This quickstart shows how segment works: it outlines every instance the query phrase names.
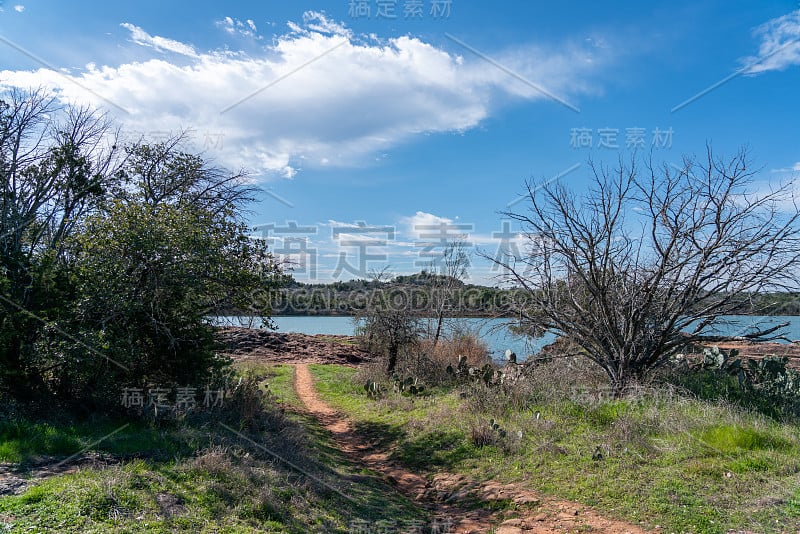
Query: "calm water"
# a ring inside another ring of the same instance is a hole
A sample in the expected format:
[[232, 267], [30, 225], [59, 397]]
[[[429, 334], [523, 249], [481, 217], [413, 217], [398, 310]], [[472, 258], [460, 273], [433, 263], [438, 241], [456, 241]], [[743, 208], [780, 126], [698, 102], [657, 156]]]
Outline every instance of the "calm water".
[[[504, 351], [509, 348], [518, 355], [518, 359], [522, 361], [526, 355], [535, 353], [556, 338], [552, 332], [533, 340], [512, 334], [507, 327], [509, 320], [502, 319], [464, 318], [448, 320], [448, 328], [460, 327], [466, 328], [475, 333], [488, 344], [493, 359], [500, 361], [504, 359]], [[272, 319], [280, 332], [296, 332], [308, 334], [329, 334], [352, 335], [355, 328], [352, 317], [301, 316], [297, 317], [281, 316]], [[800, 316], [730, 316], [725, 318], [725, 323], [709, 333], [711, 335], [720, 335], [737, 336], [752, 332], [754, 328], [765, 328], [785, 322], [790, 322], [783, 335], [792, 340], [800, 339]], [[246, 318], [226, 317], [217, 319], [217, 323], [258, 328], [261, 322]]]
[[[517, 354], [520, 361], [524, 359], [524, 355], [537, 352], [544, 346], [552, 342], [556, 337], [552, 334], [547, 334], [543, 337], [528, 341], [524, 336], [513, 335], [507, 328], [508, 320], [499, 319], [463, 318], [461, 319], [448, 319], [445, 325], [446, 329], [461, 328], [466, 328], [475, 333], [487, 343], [493, 359], [500, 361], [504, 359], [505, 350], [510, 349]], [[298, 332], [312, 335], [317, 334], [327, 334], [354, 335], [354, 323], [352, 317], [304, 316], [281, 316], [272, 318], [279, 332]], [[247, 318], [226, 317], [217, 319], [217, 324], [229, 324], [257, 328], [261, 325], [260, 321]]]

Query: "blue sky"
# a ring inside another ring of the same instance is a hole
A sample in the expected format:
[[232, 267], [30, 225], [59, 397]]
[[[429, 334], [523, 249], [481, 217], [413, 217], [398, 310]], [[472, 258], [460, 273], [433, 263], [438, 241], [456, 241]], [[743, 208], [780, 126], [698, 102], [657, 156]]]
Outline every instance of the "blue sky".
[[[554, 176], [578, 190], [587, 188], [589, 158], [613, 164], [636, 144], [659, 160], [678, 163], [684, 154], [702, 154], [708, 141], [717, 153], [731, 155], [746, 144], [759, 170], [759, 187], [799, 175], [800, 9], [797, 2], [673, 2], [654, 7], [642, 2], [576, 3], [387, 0], [311, 2], [68, 2], [0, 1], [0, 86], [49, 87], [64, 100], [107, 108], [132, 138], [142, 134], [154, 138], [182, 129], [190, 132], [190, 145], [223, 166], [246, 169], [266, 189], [250, 220], [272, 241], [275, 251], [307, 250], [295, 255], [297, 279], [350, 279], [387, 265], [394, 274], [420, 270], [440, 248], [439, 234], [466, 234], [469, 242], [492, 256], [503, 243], [502, 212], [517, 198], [527, 178], [546, 180]], [[471, 276], [473, 282], [494, 283], [489, 263], [475, 256]]]

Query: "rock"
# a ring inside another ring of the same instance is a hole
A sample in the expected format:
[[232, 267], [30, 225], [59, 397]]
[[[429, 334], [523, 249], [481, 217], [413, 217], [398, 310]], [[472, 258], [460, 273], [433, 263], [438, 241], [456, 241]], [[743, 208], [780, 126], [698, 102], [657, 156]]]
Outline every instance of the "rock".
[[281, 333], [265, 330], [229, 326], [216, 328], [215, 336], [222, 348], [220, 352], [237, 360], [253, 360], [277, 363], [320, 363], [357, 364], [373, 359], [369, 353], [358, 346], [355, 337], [340, 335], [310, 335], [295, 333]]
[[22, 478], [12, 477], [8, 477], [0, 480], [0, 497], [10, 495], [15, 495], [23, 493], [28, 488], [28, 482]]
[[521, 494], [513, 498], [513, 502], [518, 505], [531, 505], [535, 506], [540, 504], [540, 500], [536, 497], [532, 495], [525, 494]]
[[574, 521], [575, 516], [574, 513], [570, 513], [565, 511], [566, 512], [561, 512], [557, 514], [557, 519], [564, 521]]

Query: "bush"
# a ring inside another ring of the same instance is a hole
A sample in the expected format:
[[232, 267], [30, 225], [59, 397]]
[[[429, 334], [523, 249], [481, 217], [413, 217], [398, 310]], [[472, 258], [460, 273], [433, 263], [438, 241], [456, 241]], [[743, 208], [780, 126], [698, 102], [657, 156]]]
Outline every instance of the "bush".
[[465, 366], [470, 361], [473, 367], [482, 368], [488, 365], [493, 369], [486, 344], [472, 333], [460, 333], [451, 339], [441, 338], [434, 348], [432, 339], [424, 339], [399, 347], [396, 361], [391, 374], [386, 375], [387, 363], [386, 357], [382, 360], [361, 366], [353, 379], [360, 387], [369, 382], [381, 385], [385, 389], [393, 390], [395, 379], [403, 380], [410, 379], [426, 386], [452, 386], [458, 381], [448, 367], [457, 367], [460, 357]]
[[767, 356], [761, 359], [748, 358], [740, 359], [735, 349], [729, 352], [714, 347], [704, 350], [704, 358], [701, 363], [694, 365], [683, 365], [675, 368], [669, 380], [701, 398], [708, 399], [724, 399], [745, 408], [757, 411], [775, 419], [797, 419], [800, 415], [800, 373], [788, 367], [787, 357]]
[[254, 305], [254, 294], [264, 304], [285, 278], [262, 240], [251, 240], [244, 216], [246, 204], [255, 199], [255, 190], [242, 174], [230, 174], [181, 149], [183, 137], [178, 135], [159, 143], [117, 146], [113, 127], [102, 113], [59, 105], [56, 98], [42, 91], [30, 93], [10, 92], [0, 96], [0, 179], [7, 194], [0, 201], [0, 368], [0, 395], [28, 402], [67, 401], [91, 410], [116, 406], [122, 387], [201, 386], [227, 363], [216, 356], [212, 331], [205, 318], [216, 310], [237, 308], [268, 317], [269, 307]]
[[[433, 341], [429, 339], [422, 340], [415, 349], [413, 353], [403, 360], [403, 369], [412, 376], [416, 376], [431, 384], [438, 385], [451, 385], [459, 381], [456, 371], [460, 367], [464, 373], [468, 375], [470, 369], [492, 370], [492, 377], [495, 377], [494, 372], [495, 368], [490, 358], [487, 345], [476, 334], [469, 332], [456, 332], [451, 338], [442, 338], [434, 345]], [[474, 371], [472, 377], [478, 378]]]
[[391, 377], [395, 372], [401, 354], [418, 343], [422, 328], [419, 319], [408, 307], [394, 302], [392, 293], [383, 289], [376, 289], [371, 295], [367, 306], [356, 319], [356, 332], [363, 347], [372, 353], [384, 356], [386, 365], [386, 376]]
[[283, 411], [278, 409], [274, 401], [274, 396], [268, 388], [268, 384], [264, 376], [249, 374], [239, 378], [233, 387], [230, 396], [225, 403], [222, 417], [232, 426], [240, 430], [269, 431], [276, 431], [281, 429], [286, 423], [283, 415]]
[[491, 361], [487, 344], [475, 334], [470, 332], [457, 332], [448, 339], [440, 339], [434, 348], [432, 340], [421, 340], [418, 351], [426, 355], [434, 362], [443, 368], [458, 361], [458, 356], [465, 356], [467, 366], [476, 367], [481, 367]]
[[578, 356], [554, 354], [550, 353], [546, 360], [524, 363], [525, 370], [524, 374], [526, 385], [538, 401], [544, 402], [566, 400], [572, 400], [586, 393], [598, 393], [604, 391], [610, 391], [605, 373], [597, 364], [585, 358]]
[[[796, 289], [800, 227], [800, 208], [782, 205], [793, 197], [790, 183], [761, 194], [752, 188], [756, 171], [745, 149], [730, 158], [719, 158], [708, 146], [705, 157], [685, 157], [681, 168], [667, 162], [656, 164], [651, 157], [641, 165], [636, 155], [614, 167], [590, 164], [594, 180], [579, 192], [558, 181], [527, 182], [528, 210], [503, 214], [522, 225], [526, 253], [491, 259], [506, 273], [505, 281], [525, 290], [526, 300], [516, 311], [536, 331], [558, 330], [583, 349], [580, 354], [601, 366], [617, 396], [624, 396], [628, 387], [649, 378], [682, 348], [701, 339], [727, 315], [738, 313], [751, 296], [769, 290]], [[763, 339], [771, 329], [757, 329], [752, 335]]]
[[351, 379], [356, 386], [361, 387], [369, 383], [379, 384], [385, 386], [390, 382], [387, 378], [385, 370], [386, 362], [378, 360], [367, 362], [359, 366]]

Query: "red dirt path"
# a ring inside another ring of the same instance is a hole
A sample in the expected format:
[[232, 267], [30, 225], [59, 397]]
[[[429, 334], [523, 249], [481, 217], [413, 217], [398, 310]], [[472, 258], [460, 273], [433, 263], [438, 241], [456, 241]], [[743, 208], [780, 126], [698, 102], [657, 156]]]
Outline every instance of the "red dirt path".
[[[352, 422], [320, 399], [314, 386], [314, 381], [307, 364], [300, 363], [295, 366], [295, 390], [309, 412], [330, 432], [337, 447], [355, 461], [384, 476], [402, 493], [430, 511], [434, 517], [452, 521], [453, 533], [544, 534], [575, 532], [592, 532], [620, 534], [643, 534], [647, 532], [635, 525], [604, 517], [588, 507], [575, 503], [555, 499], [526, 489], [516, 484], [504, 484], [493, 481], [475, 483], [460, 475], [441, 472], [427, 477], [425, 473], [415, 473], [390, 460], [388, 452], [376, 450], [366, 439], [355, 431]], [[490, 511], [490, 501], [514, 502], [516, 510]], [[486, 508], [466, 509], [458, 504], [465, 497], [487, 503]]]

